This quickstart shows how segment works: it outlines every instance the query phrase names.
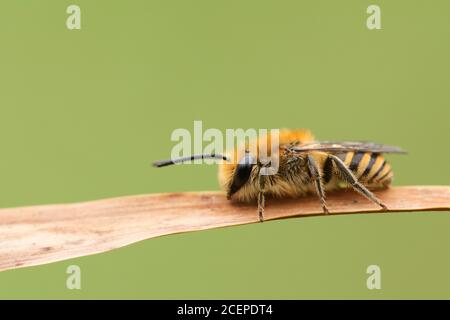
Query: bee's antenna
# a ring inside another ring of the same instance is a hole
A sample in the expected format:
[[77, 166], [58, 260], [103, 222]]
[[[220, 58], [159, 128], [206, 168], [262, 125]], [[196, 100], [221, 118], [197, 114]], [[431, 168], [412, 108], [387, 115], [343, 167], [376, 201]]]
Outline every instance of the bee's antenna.
[[188, 161], [192, 161], [198, 159], [221, 159], [225, 161], [229, 161], [227, 157], [223, 155], [219, 154], [198, 154], [200, 155], [195, 155], [167, 160], [163, 160], [154, 162], [153, 165], [155, 167], [162, 167], [176, 164], [177, 163], [182, 163]]

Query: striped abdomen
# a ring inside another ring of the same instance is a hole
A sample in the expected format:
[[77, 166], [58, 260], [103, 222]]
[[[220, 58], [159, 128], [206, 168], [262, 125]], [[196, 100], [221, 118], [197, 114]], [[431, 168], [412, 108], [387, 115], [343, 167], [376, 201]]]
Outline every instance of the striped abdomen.
[[[367, 186], [380, 187], [386, 186], [390, 184], [393, 177], [393, 173], [390, 166], [383, 157], [383, 156], [377, 153], [365, 152], [348, 152], [346, 153], [336, 154], [354, 174], [360, 182]], [[326, 160], [324, 170], [324, 178], [325, 180], [327, 172], [326, 168], [328, 160], [327, 162]]]

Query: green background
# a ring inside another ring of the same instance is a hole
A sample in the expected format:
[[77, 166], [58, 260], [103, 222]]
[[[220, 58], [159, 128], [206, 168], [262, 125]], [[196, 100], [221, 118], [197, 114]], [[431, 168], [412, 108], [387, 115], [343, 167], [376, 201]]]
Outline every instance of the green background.
[[[218, 190], [215, 166], [180, 166], [158, 171], [149, 165], [153, 160], [167, 158], [173, 145], [169, 137], [174, 128], [192, 128], [194, 120], [202, 120], [205, 128], [311, 128], [319, 139], [360, 139], [399, 145], [411, 152], [408, 156], [389, 156], [396, 173], [395, 185], [450, 185], [449, 150], [450, 1], [327, 1], [203, 0], [117, 1], [3, 0], [0, 15], [0, 143], [0, 207], [72, 202], [135, 194], [176, 191]], [[377, 214], [293, 219], [155, 238], [102, 254], [0, 273], [0, 298], [450, 298], [449, 212]], [[81, 7], [82, 30], [69, 31], [65, 25], [67, 5], [74, 3]], [[382, 290], [366, 289], [366, 267], [372, 263], [382, 267]], [[367, 6], [375, 3], [382, 7], [382, 31], [366, 29]], [[66, 290], [66, 268], [75, 263], [82, 269], [82, 290]]]

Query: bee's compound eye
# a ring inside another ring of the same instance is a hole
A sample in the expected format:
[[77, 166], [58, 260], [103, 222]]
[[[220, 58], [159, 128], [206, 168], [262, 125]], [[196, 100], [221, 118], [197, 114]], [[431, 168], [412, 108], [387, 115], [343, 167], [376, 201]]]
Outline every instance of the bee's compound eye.
[[236, 192], [249, 180], [254, 163], [255, 159], [250, 155], [245, 155], [239, 162], [235, 170], [232, 183], [231, 184], [228, 194], [230, 196]]

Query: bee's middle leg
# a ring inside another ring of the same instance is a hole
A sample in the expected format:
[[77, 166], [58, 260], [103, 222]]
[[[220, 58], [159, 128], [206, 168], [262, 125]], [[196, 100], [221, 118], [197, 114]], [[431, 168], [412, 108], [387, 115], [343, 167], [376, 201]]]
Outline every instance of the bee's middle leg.
[[316, 162], [312, 156], [308, 154], [307, 159], [309, 172], [311, 180], [313, 180], [314, 184], [315, 184], [316, 192], [319, 197], [320, 202], [324, 213], [327, 214], [329, 213], [328, 207], [327, 207], [325, 198], [325, 194], [323, 186], [322, 177], [319, 167], [318, 167]]

